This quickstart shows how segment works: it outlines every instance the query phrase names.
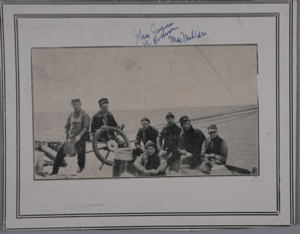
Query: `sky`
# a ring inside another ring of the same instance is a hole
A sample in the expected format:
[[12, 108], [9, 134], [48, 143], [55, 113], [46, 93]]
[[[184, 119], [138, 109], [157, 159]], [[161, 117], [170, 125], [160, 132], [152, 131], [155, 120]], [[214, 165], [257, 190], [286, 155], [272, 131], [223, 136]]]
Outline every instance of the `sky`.
[[38, 112], [71, 110], [70, 101], [74, 98], [80, 98], [82, 102], [82, 108], [87, 111], [98, 110], [98, 99], [105, 97], [109, 99], [110, 110], [151, 109], [210, 106], [257, 105], [257, 47], [254, 45], [200, 46], [165, 46], [143, 47], [108, 47], [86, 48], [51, 48], [47, 49], [37, 48], [32, 48], [32, 75], [34, 111]]

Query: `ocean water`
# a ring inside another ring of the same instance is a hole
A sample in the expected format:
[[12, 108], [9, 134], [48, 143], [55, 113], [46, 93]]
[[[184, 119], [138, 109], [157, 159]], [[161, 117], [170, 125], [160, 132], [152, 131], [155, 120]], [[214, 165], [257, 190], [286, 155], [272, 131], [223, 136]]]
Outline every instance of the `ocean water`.
[[[227, 142], [229, 150], [227, 164], [244, 168], [250, 170], [254, 167], [258, 167], [258, 116], [256, 111], [240, 111], [251, 106], [222, 106], [220, 107], [194, 107], [167, 109], [137, 110], [111, 110], [118, 124], [125, 123], [124, 132], [130, 140], [134, 140], [137, 132], [141, 126], [140, 121], [143, 116], [147, 116], [151, 120], [151, 125], [155, 127], [160, 131], [162, 127], [166, 124], [165, 116], [170, 110], [175, 116], [175, 121], [178, 121], [180, 117], [186, 115], [193, 119], [199, 119], [191, 122], [194, 128], [200, 129], [208, 138], [207, 127], [211, 124], [217, 124], [219, 135]], [[53, 140], [64, 139], [64, 126], [68, 116], [73, 110], [61, 112], [42, 112], [34, 113], [34, 141]], [[98, 110], [87, 112], [91, 118]]]

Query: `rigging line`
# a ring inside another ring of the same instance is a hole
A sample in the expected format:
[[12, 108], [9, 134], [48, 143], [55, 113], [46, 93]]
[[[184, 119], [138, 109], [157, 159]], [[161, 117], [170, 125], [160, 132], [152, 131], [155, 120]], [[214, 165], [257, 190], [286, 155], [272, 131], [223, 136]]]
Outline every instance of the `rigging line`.
[[223, 113], [217, 113], [212, 115], [196, 118], [190, 120], [193, 121], [203, 119], [211, 118], [217, 116], [222, 116], [231, 114], [236, 113], [244, 112], [254, 110], [256, 110], [256, 108], [248, 108], [250, 109], [240, 110], [234, 111]]
[[220, 119], [225, 119], [232, 118], [240, 116], [246, 116], [250, 114], [251, 115], [257, 113], [256, 111], [252, 111], [252, 112], [245, 113], [236, 115], [231, 115], [231, 116], [214, 118], [207, 120], [202, 120], [194, 121], [193, 124], [196, 123], [201, 122], [214, 121]]
[[[257, 112], [252, 112], [244, 114], [243, 114], [232, 116], [231, 115], [229, 119], [228, 118], [227, 116], [227, 119], [229, 120], [224, 121], [218, 122], [216, 122], [216, 124], [220, 124], [220, 123], [232, 121], [236, 119], [247, 117], [251, 116], [252, 115], [257, 114]], [[197, 126], [197, 121], [196, 123], [194, 122], [193, 121], [193, 125], [196, 126], [199, 128], [203, 128], [208, 126], [210, 125], [203, 125], [199, 127], [200, 126]], [[214, 119], [216, 120], [225, 119], [223, 118], [217, 118], [219, 119]], [[131, 134], [133, 134], [132, 132]]]
[[257, 113], [257, 110], [252, 110], [248, 111], [240, 112], [233, 113], [226, 115], [218, 115], [212, 116], [209, 118], [196, 119], [192, 120], [191, 118], [191, 122], [204, 121], [210, 121], [211, 119], [220, 118], [228, 118], [233, 117], [239, 115], [241, 115], [254, 112]]
[[[236, 118], [230, 119], [223, 121], [219, 120], [219, 122], [214, 123], [217, 125], [232, 121], [234, 121], [242, 118], [246, 118], [254, 115], [253, 113], [252, 115], [244, 116], [240, 116]], [[192, 125], [195, 126], [197, 128], [206, 128], [210, 125], [208, 124], [204, 125], [199, 125], [201, 126], [197, 125]]]
[[[255, 114], [257, 113], [252, 112], [254, 113], [243, 116], [240, 116], [236, 118], [232, 119], [230, 119], [226, 121], [217, 122], [216, 124], [220, 124], [228, 122], [239, 119], [250, 116]], [[199, 127], [197, 128], [202, 128], [210, 126], [208, 125], [204, 125]], [[131, 139], [130, 141], [132, 141]]]
[[[249, 113], [245, 113], [236, 115], [232, 115], [224, 117], [217, 117], [205, 120], [203, 120], [191, 121], [191, 124], [196, 124], [204, 122], [214, 122], [221, 119], [229, 119], [242, 116], [242, 117], [246, 117], [246, 116], [255, 114], [258, 112], [247, 112]], [[126, 134], [132, 134], [136, 132], [136, 130], [129, 130], [131, 131], [127, 131]], [[160, 131], [163, 127], [163, 126], [159, 127], [155, 127], [156, 129]]]
[[[216, 117], [220, 117], [225, 115], [236, 114], [243, 112], [251, 111], [256, 110], [257, 112], [257, 107], [253, 108], [249, 108], [245, 109], [246, 108], [240, 109], [236, 109], [229, 112], [223, 112], [212, 115], [205, 116], [198, 118], [190, 119], [191, 122], [200, 121], [200, 120], [203, 121], [207, 119]], [[123, 131], [126, 133], [134, 132], [135, 131], [140, 130], [138, 129], [130, 129], [132, 130]], [[159, 128], [164, 126], [167, 124], [161, 124], [157, 125], [153, 125], [153, 127]], [[179, 123], [179, 121], [174, 122], [177, 123]]]
[[[225, 121], [219, 122], [216, 124], [220, 124], [228, 122], [239, 119], [250, 116], [256, 114], [254, 113], [252, 114], [251, 114], [247, 116], [241, 116], [237, 118], [232, 119]], [[204, 127], [208, 127], [210, 125], [208, 125], [199, 127], [200, 128]]]
[[[253, 108], [249, 109], [241, 111], [233, 111], [220, 114], [222, 113], [220, 113], [212, 115], [202, 117], [198, 118], [190, 119], [192, 123], [193, 122], [198, 120], [202, 120], [215, 117], [220, 116], [228, 115], [234, 113], [238, 113], [252, 110], [256, 109], [255, 110], [258, 108]], [[158, 125], [153, 125], [153, 127], [165, 126], [165, 124], [160, 124]], [[136, 131], [139, 129], [133, 129], [131, 130], [126, 131], [124, 132]], [[177, 123], [179, 123], [179, 121], [174, 122]]]
[[[190, 118], [191, 122], [203, 121], [207, 121], [209, 119], [224, 116], [221, 118], [226, 118], [226, 116], [218, 114], [219, 115], [210, 115], [208, 118], [207, 116], [200, 118], [195, 119], [191, 119]], [[241, 111], [237, 111], [235, 112], [226, 114], [227, 115], [231, 114], [230, 115], [232, 116], [227, 116], [230, 117], [235, 117], [233, 116], [232, 115], [233, 113], [236, 114], [241, 114]], [[158, 125], [153, 125], [153, 127], [155, 127], [159, 129], [161, 127], [165, 126], [165, 124], [162, 124]], [[133, 132], [139, 130], [137, 129], [131, 129], [133, 130], [128, 130], [124, 132], [127, 133]], [[256, 108], [254, 109], [251, 110], [253, 111], [257, 112]], [[246, 111], [242, 111], [244, 112], [243, 115]], [[250, 110], [246, 110], [248, 111], [246, 112], [250, 111]], [[179, 121], [175, 122], [178, 123], [178, 122]]]

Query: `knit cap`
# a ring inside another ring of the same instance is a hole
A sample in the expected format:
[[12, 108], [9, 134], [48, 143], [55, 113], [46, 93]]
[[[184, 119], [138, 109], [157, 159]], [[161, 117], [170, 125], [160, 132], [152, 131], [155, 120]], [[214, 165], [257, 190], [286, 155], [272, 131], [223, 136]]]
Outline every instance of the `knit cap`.
[[141, 122], [146, 121], [148, 121], [150, 124], [150, 119], [145, 116], [141, 119]]
[[145, 149], [146, 149], [151, 146], [155, 148], [156, 148], [155, 144], [150, 140], [146, 142], [148, 143], [145, 144]]
[[168, 112], [166, 116], [166, 120], [167, 119], [170, 117], [171, 117], [175, 118], [174, 114], [172, 112]]

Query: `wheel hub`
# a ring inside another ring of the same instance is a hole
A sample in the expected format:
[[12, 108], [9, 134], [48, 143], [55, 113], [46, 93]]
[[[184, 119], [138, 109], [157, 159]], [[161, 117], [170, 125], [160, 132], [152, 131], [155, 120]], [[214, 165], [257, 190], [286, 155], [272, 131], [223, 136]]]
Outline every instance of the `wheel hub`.
[[116, 141], [114, 140], [110, 140], [107, 142], [107, 146], [110, 151], [113, 151], [118, 148], [118, 145]]

